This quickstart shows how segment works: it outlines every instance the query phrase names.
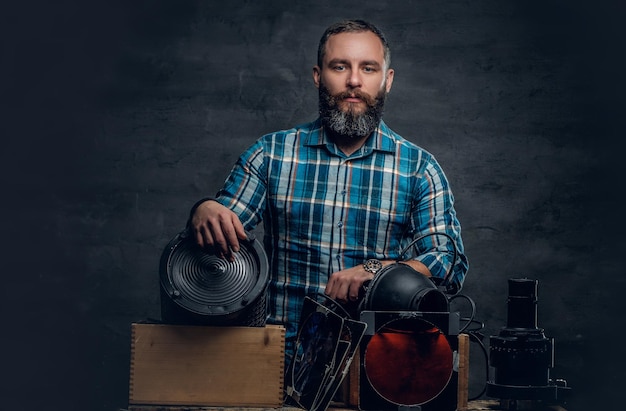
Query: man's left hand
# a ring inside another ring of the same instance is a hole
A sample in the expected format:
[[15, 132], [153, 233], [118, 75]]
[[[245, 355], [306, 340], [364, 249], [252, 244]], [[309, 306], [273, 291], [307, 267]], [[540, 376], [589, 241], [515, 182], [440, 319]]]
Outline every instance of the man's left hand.
[[361, 264], [354, 267], [333, 273], [330, 277], [326, 286], [325, 294], [329, 297], [337, 301], [344, 303], [348, 301], [356, 301], [359, 297], [360, 291], [365, 282], [372, 279], [374, 274], [366, 271]]

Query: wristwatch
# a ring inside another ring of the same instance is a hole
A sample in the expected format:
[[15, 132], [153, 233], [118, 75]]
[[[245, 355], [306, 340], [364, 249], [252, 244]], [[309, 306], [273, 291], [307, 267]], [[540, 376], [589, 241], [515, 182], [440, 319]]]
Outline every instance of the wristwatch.
[[371, 273], [375, 275], [375, 274], [383, 268], [381, 261], [377, 259], [368, 259], [363, 265], [364, 270]]

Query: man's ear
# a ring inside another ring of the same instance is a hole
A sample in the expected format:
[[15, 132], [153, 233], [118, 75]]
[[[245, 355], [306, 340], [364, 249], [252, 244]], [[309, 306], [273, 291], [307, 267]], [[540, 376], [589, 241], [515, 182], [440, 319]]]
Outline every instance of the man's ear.
[[313, 67], [313, 80], [316, 87], [317, 88], [319, 88], [320, 83], [321, 69], [317, 65]]
[[388, 94], [391, 89], [394, 77], [394, 70], [392, 69], [388, 69], [387, 73], [386, 82], [386, 91]]

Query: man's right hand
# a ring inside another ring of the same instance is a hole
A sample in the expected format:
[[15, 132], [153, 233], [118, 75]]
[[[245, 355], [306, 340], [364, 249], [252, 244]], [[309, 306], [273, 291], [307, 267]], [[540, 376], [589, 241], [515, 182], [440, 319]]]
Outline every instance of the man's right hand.
[[237, 215], [231, 210], [214, 200], [208, 200], [198, 205], [191, 219], [191, 227], [195, 236], [196, 241], [201, 247], [206, 248], [213, 247], [220, 257], [233, 261], [234, 259], [233, 253], [240, 250], [239, 241], [248, 239], [244, 228]]

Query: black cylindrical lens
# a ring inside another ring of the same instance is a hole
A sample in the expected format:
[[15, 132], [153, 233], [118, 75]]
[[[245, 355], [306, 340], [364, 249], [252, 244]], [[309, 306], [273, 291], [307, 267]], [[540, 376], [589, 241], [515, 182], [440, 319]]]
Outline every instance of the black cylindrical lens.
[[530, 279], [509, 279], [509, 295], [507, 303], [508, 312], [507, 321], [507, 328], [533, 329], [537, 329], [537, 297], [538, 281]]

